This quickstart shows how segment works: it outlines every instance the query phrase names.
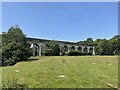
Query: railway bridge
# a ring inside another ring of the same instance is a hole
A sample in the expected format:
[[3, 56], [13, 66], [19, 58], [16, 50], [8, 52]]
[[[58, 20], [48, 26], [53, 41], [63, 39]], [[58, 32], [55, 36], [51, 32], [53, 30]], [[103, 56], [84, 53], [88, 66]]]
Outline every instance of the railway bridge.
[[[78, 43], [73, 42], [59, 41], [57, 41], [60, 48], [60, 55], [62, 55], [62, 51], [63, 49], [67, 51], [74, 50], [78, 50], [84, 53], [85, 52], [89, 52], [87, 53], [92, 52], [93, 55], [95, 55], [95, 46], [83, 46], [76, 44]], [[31, 48], [33, 48], [33, 55], [36, 56], [34, 55], [39, 56], [40, 56], [44, 53], [42, 52], [46, 49], [46, 45], [47, 47], [50, 40], [51, 42], [51, 40], [42, 39], [32, 38], [26, 38], [29, 43], [31, 44]]]

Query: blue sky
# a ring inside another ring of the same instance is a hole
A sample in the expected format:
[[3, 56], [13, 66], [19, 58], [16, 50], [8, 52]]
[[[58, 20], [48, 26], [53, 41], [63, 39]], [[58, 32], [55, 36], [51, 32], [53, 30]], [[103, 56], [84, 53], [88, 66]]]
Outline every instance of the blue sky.
[[40, 38], [47, 39], [61, 40], [68, 41], [77, 41], [84, 40], [90, 37], [94, 39], [103, 38], [109, 39], [115, 35], [118, 34], [118, 3], [116, 2], [102, 2], [104, 3], [98, 2], [84, 2], [86, 3], [80, 2], [75, 2], [77, 3], [70, 2], [64, 3], [66, 2], [61, 3], [59, 2], [57, 3], [53, 2], [49, 2], [43, 3], [41, 2], [37, 3], [31, 2], [23, 3], [12, 2], [8, 3], [8, 2], [5, 3], [6, 2], [2, 3], [2, 25], [3, 31], [7, 31], [11, 25], [12, 26], [18, 24], [23, 31], [27, 36], [28, 37]]

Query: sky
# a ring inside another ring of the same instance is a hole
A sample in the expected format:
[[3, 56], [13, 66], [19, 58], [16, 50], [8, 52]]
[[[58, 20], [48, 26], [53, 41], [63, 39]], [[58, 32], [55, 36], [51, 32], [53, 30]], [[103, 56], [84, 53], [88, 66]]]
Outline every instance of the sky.
[[83, 40], [85, 40], [90, 37], [94, 40], [99, 38], [103, 39], [104, 38], [109, 39], [118, 34], [118, 3], [116, 2], [55, 2], [57, 3], [53, 2], [3, 2], [2, 5], [2, 31], [3, 31], [7, 32], [10, 27], [17, 24], [22, 30], [26, 35], [28, 37], [44, 39], [57, 40], [70, 41], [75, 42]]

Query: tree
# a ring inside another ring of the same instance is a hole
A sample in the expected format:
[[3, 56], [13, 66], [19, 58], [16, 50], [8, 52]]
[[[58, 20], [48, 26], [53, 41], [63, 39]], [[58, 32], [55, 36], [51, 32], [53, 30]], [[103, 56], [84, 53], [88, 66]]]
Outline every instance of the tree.
[[87, 45], [87, 42], [85, 41], [80, 41], [76, 43], [79, 45]]
[[87, 43], [92, 43], [93, 41], [93, 39], [91, 38], [87, 38]]
[[86, 43], [87, 45], [91, 46], [95, 46], [96, 45], [93, 40], [92, 38], [87, 38]]
[[113, 54], [114, 50], [113, 45], [108, 41], [110, 40], [102, 40], [104, 41], [100, 41], [96, 48], [96, 54], [101, 55], [113, 55], [114, 53]]
[[56, 56], [60, 55], [60, 49], [58, 43], [55, 41], [53, 40], [48, 43], [49, 47], [49, 49], [52, 49], [50, 50], [46, 50], [50, 52], [51, 50], [51, 55]]
[[26, 41], [26, 37], [23, 33], [21, 29], [17, 26], [16, 26], [9, 28], [9, 29], [7, 33], [2, 33], [2, 44], [3, 42], [2, 47], [2, 65], [13, 65], [18, 62], [21, 61], [26, 60], [28, 60], [26, 59], [32, 55], [30, 47], [30, 44]]
[[102, 39], [96, 39], [94, 42], [97, 46], [99, 42], [104, 40]]
[[116, 35], [109, 40], [112, 45], [114, 50], [114, 54], [120, 54], [120, 35]]
[[96, 44], [93, 40], [92, 38], [87, 38], [87, 40], [77, 42], [78, 45], [87, 45], [92, 46], [96, 46]]

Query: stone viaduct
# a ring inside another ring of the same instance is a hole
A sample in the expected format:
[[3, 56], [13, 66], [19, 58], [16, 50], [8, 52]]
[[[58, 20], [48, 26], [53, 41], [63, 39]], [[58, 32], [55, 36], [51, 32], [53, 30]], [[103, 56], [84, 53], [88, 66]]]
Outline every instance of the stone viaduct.
[[[84, 53], [85, 52], [92, 52], [93, 55], [95, 55], [95, 46], [83, 46], [76, 44], [78, 43], [73, 42], [59, 41], [57, 41], [60, 47], [60, 55], [62, 55], [62, 53], [61, 53], [63, 49], [68, 51], [73, 50], [78, 50]], [[31, 38], [26, 38], [29, 43], [31, 44], [31, 48], [33, 48], [33, 55], [36, 56], [41, 56], [43, 51], [44, 51], [46, 46], [48, 46], [49, 41], [52, 41], [50, 40], [43, 39]]]

